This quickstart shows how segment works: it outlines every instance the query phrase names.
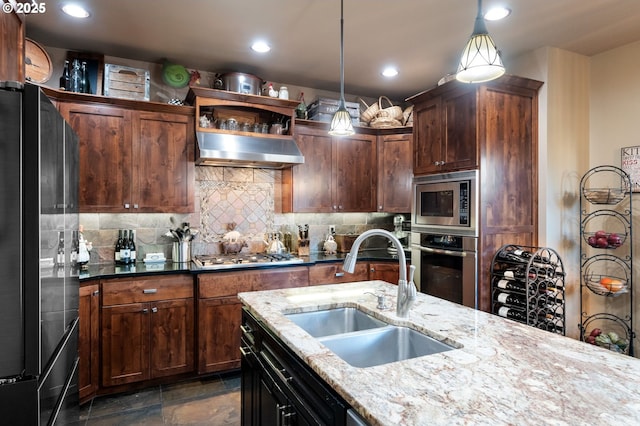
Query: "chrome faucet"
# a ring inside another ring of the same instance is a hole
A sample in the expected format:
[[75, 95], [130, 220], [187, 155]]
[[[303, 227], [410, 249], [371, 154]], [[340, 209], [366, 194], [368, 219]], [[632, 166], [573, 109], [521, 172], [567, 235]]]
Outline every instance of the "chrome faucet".
[[399, 260], [399, 275], [396, 314], [400, 317], [406, 317], [410, 308], [415, 301], [417, 291], [413, 279], [416, 266], [410, 265], [409, 280], [407, 282], [407, 274], [406, 259], [402, 245], [398, 238], [390, 232], [382, 229], [373, 229], [364, 232], [355, 240], [350, 251], [347, 255], [342, 266], [344, 271], [350, 273], [354, 272], [357, 259], [357, 253], [360, 246], [363, 241], [371, 236], [384, 236], [391, 240], [397, 249]]

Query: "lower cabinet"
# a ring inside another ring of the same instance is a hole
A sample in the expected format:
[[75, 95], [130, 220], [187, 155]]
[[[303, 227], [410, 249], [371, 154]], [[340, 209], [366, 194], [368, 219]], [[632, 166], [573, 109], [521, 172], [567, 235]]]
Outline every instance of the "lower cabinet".
[[346, 424], [348, 404], [314, 372], [307, 366], [289, 349], [254, 317], [247, 310], [243, 310], [242, 357], [242, 376], [241, 412], [243, 426], [262, 425], [316, 425], [321, 424], [341, 426]]
[[99, 385], [99, 294], [100, 294], [98, 281], [94, 284], [87, 284], [82, 286], [79, 291], [79, 339], [78, 343], [79, 363], [78, 372], [79, 370], [79, 395], [80, 403], [83, 403], [91, 399], [98, 389]]
[[219, 272], [208, 274], [199, 274], [197, 278], [198, 286], [198, 374], [207, 373], [239, 368], [241, 364], [240, 344], [241, 332], [241, 304], [236, 295], [241, 292], [305, 286], [309, 283], [307, 266], [286, 268], [225, 272]]
[[194, 313], [193, 280], [191, 275], [168, 275], [159, 277], [144, 277], [133, 279], [102, 280], [102, 328], [101, 332], [102, 350], [102, 386], [113, 386], [195, 371], [194, 345]]
[[362, 262], [356, 263], [354, 273], [351, 274], [346, 272], [342, 269], [343, 263], [341, 262], [331, 262], [333, 263], [317, 264], [309, 267], [309, 284], [312, 285], [333, 284], [368, 280], [369, 278], [368, 266], [366, 262]]
[[[388, 282], [393, 284], [397, 284], [399, 280], [399, 270], [400, 270], [398, 262], [369, 262], [369, 280], [380, 280]], [[407, 264], [407, 268], [410, 264], [410, 260]], [[408, 268], [406, 273], [409, 274]], [[409, 278], [407, 274], [407, 280]]]

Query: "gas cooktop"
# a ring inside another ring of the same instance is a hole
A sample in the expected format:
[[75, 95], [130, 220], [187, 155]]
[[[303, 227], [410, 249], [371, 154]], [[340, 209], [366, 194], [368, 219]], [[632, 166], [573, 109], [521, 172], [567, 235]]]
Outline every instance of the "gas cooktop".
[[289, 253], [281, 254], [248, 254], [226, 255], [197, 255], [193, 257], [193, 262], [198, 266], [204, 269], [225, 269], [263, 266], [267, 264], [292, 264], [304, 262], [304, 260]]

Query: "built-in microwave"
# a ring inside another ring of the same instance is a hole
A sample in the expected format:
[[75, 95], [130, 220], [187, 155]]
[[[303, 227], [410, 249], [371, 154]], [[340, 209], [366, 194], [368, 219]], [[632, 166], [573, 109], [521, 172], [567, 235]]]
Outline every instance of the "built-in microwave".
[[477, 170], [465, 171], [415, 177], [413, 182], [414, 196], [412, 207], [412, 232], [434, 232], [467, 236], [477, 236], [476, 220], [477, 214]]

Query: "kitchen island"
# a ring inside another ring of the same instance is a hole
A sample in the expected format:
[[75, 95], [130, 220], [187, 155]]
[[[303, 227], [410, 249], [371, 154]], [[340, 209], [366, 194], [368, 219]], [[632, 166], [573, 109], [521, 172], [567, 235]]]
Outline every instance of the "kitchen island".
[[[366, 292], [383, 292], [395, 303], [396, 286], [380, 281], [361, 281], [355, 283], [241, 293], [237, 295], [248, 310], [333, 389], [371, 425], [443, 425], [462, 424], [485, 425], [529, 424], [578, 425], [640, 425], [640, 360], [611, 351], [420, 293], [407, 318], [397, 318], [394, 308], [382, 311], [376, 309], [376, 298]], [[285, 314], [334, 308], [356, 307], [377, 318], [394, 325], [407, 326], [454, 345], [457, 349], [402, 361], [365, 368], [352, 367], [287, 318]]]

